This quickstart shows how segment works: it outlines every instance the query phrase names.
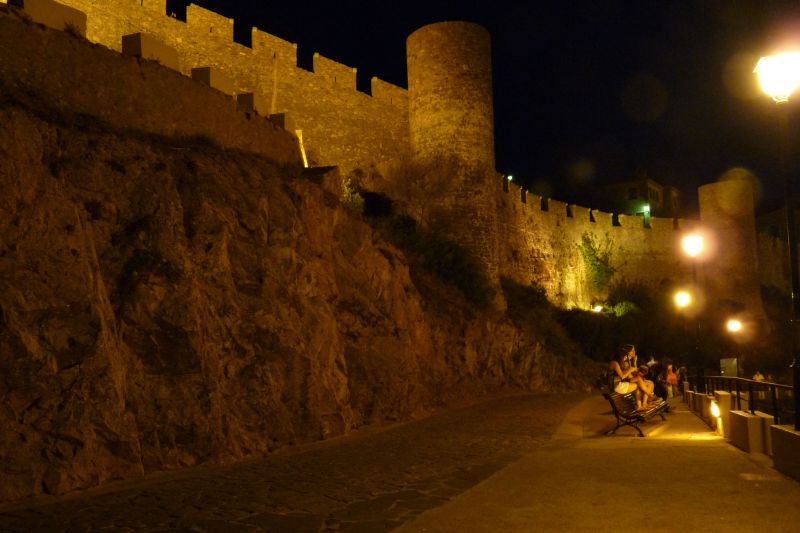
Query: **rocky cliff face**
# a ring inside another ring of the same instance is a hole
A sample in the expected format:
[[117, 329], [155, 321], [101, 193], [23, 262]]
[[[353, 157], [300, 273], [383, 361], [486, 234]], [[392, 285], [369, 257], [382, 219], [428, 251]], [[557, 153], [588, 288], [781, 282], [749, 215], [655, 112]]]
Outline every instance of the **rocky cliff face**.
[[536, 390], [576, 387], [558, 360], [517, 329], [502, 314], [472, 311], [459, 295], [431, 284], [423, 298], [403, 256], [339, 202], [336, 170], [310, 172], [198, 140], [120, 133], [86, 117], [77, 120], [30, 110], [7, 100], [0, 108], [0, 466], [0, 501], [46, 492], [56, 494], [158, 470], [189, 466], [202, 462], [227, 462], [267, 452], [283, 445], [341, 435], [364, 424], [419, 416], [456, 398], [469, 398], [498, 386], [513, 385]]

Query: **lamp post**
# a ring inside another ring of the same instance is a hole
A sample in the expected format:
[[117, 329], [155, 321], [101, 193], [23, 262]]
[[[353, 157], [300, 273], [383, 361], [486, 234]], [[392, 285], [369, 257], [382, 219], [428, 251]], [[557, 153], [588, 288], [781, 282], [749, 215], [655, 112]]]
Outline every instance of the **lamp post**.
[[[702, 235], [698, 233], [691, 233], [684, 236], [681, 241], [682, 248], [685, 254], [690, 257], [692, 265], [692, 280], [695, 292], [698, 292], [697, 266], [697, 262], [704, 249], [704, 239]], [[700, 351], [699, 347], [700, 331], [700, 323], [699, 310], [695, 309], [695, 325], [694, 354], [695, 364], [699, 364], [699, 378], [703, 377], [703, 364], [700, 363]], [[698, 379], [698, 386], [702, 383], [702, 379]], [[691, 303], [691, 299], [687, 304]]]
[[[685, 342], [690, 338], [687, 323], [688, 308], [695, 306], [695, 298], [693, 292], [683, 289], [674, 293], [674, 303], [678, 310], [682, 320], [683, 338], [682, 336], [681, 348], [685, 349], [686, 345]], [[681, 377], [682, 381], [688, 382], [690, 387], [694, 386], [692, 390], [699, 391], [702, 381], [697, 375], [693, 380], [689, 374]], [[693, 348], [696, 354], [698, 341], [696, 334], [693, 341]], [[699, 329], [695, 327], [695, 333]]]
[[[743, 325], [741, 321], [734, 318], [730, 318], [726, 323], [726, 327], [727, 331], [734, 335], [738, 334], [742, 331]], [[736, 378], [740, 377], [739, 354], [737, 349], [736, 358], [735, 356], [736, 364]]]
[[681, 309], [685, 308], [692, 303], [692, 298], [690, 293], [684, 290], [676, 292], [674, 298], [676, 306]]
[[785, 203], [787, 244], [789, 249], [789, 262], [791, 282], [791, 311], [790, 326], [793, 376], [794, 426], [795, 430], [800, 430], [800, 340], [798, 336], [798, 326], [800, 326], [800, 277], [798, 273], [798, 264], [795, 213], [795, 205], [788, 166], [790, 138], [788, 100], [800, 83], [800, 52], [792, 52], [760, 58], [754, 72], [758, 75], [762, 90], [777, 103], [780, 109], [782, 133], [782, 166], [781, 170], [783, 182]]

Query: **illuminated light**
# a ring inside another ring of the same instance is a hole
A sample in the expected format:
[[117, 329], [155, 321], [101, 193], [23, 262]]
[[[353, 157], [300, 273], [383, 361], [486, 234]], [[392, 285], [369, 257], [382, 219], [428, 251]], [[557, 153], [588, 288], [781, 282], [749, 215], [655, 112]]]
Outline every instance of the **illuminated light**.
[[691, 234], [683, 237], [682, 241], [682, 245], [683, 249], [689, 256], [694, 257], [698, 256], [703, 250], [704, 243], [702, 235], [696, 234]]
[[691, 304], [692, 300], [691, 294], [686, 291], [679, 291], [674, 295], [675, 302], [678, 307], [682, 308], [686, 307]]
[[602, 311], [603, 309], [604, 308], [600, 305], [594, 305], [596, 306], [592, 307], [592, 311], [598, 313]]
[[295, 133], [298, 139], [301, 154], [304, 168], [308, 168], [309, 166], [304, 146], [303, 139], [302, 130], [297, 129], [299, 130], [295, 130]]
[[508, 181], [512, 181], [513, 179], [513, 175], [508, 175], [507, 178]]
[[736, 333], [737, 332], [741, 331], [743, 326], [742, 322], [737, 319], [731, 319], [727, 321], [726, 326], [728, 330], [728, 331]]
[[718, 405], [716, 401], [712, 401], [710, 405], [710, 407], [711, 415], [715, 418], [719, 418], [721, 413]]
[[644, 212], [649, 214], [651, 209], [649, 204], [644, 204], [643, 209]]
[[800, 83], [800, 52], [789, 52], [760, 58], [754, 70], [758, 76], [762, 90], [776, 102], [786, 102]]

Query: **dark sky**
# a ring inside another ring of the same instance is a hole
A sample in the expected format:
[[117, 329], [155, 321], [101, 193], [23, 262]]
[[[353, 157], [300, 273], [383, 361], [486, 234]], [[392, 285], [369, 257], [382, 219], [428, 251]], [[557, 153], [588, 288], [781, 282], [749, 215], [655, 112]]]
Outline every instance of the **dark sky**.
[[[247, 35], [251, 25], [297, 43], [301, 65], [308, 67], [314, 51], [358, 69], [358, 87], [367, 87], [372, 75], [405, 87], [405, 37], [424, 24], [446, 20], [470, 20], [484, 25], [492, 34], [497, 170], [513, 174], [529, 188], [568, 201], [579, 201], [593, 186], [629, 179], [644, 172], [657, 181], [681, 188], [689, 205], [694, 205], [697, 185], [713, 182], [730, 169], [740, 167], [754, 174], [762, 185], [761, 210], [779, 201], [779, 132], [776, 106], [758, 91], [752, 70], [759, 55], [764, 55], [789, 19], [787, 10], [798, 2], [759, 0], [686, 0], [666, 1], [574, 0], [570, 2], [429, 2], [418, 5], [392, 1], [296, 3], [232, 0], [194, 0], [199, 5], [236, 19], [236, 35]], [[168, 6], [179, 11], [187, 2], [177, 0]]]

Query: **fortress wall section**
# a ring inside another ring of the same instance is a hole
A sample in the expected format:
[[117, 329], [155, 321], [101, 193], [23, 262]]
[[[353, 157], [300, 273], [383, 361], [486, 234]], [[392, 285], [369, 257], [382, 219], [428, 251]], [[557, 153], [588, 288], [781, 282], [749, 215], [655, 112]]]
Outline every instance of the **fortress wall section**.
[[[519, 187], [510, 182], [507, 193], [498, 187], [498, 211], [500, 275], [511, 279], [524, 286], [532, 285], [542, 287], [551, 301], [558, 305], [573, 306], [588, 298], [585, 289], [585, 270], [579, 257], [578, 250], [568, 229], [574, 220], [567, 217], [567, 204], [550, 199], [547, 212], [541, 209], [541, 197], [527, 193], [525, 203], [521, 203]], [[563, 254], [564, 249], [572, 253]]]
[[619, 215], [620, 226], [612, 226], [610, 234], [614, 242], [612, 264], [617, 270], [611, 283], [627, 282], [640, 284], [656, 288], [666, 284], [679, 283], [688, 283], [692, 278], [691, 265], [680, 248], [681, 228], [673, 219], [651, 217], [647, 228], [641, 216], [629, 216]]
[[756, 234], [757, 246], [757, 253], [759, 258], [758, 265], [758, 275], [761, 285], [776, 288], [784, 293], [789, 294], [791, 289], [791, 281], [789, 268], [788, 251], [788, 245], [784, 239], [770, 235], [764, 234]]
[[601, 248], [611, 251], [611, 265], [618, 270], [611, 279], [611, 284], [626, 281], [656, 287], [667, 281], [689, 281], [691, 274], [690, 267], [678, 250], [679, 232], [673, 219], [651, 219], [649, 228], [644, 226], [643, 218], [619, 216], [620, 224], [614, 226], [612, 214], [551, 200], [547, 201], [547, 211], [543, 210], [541, 197], [527, 192], [525, 202], [520, 201], [522, 193], [514, 183], [507, 185], [508, 193], [498, 187], [498, 214], [500, 233], [500, 274], [521, 284], [541, 286], [551, 301], [559, 306], [588, 308], [594, 301], [602, 301], [607, 295], [607, 288], [593, 288], [580, 248], [585, 233]]
[[0, 87], [24, 105], [31, 94], [38, 95], [36, 102], [28, 102], [34, 108], [50, 106], [54, 113], [62, 113], [66, 120], [83, 114], [99, 118], [114, 129], [139, 131], [170, 136], [210, 136], [225, 147], [259, 153], [282, 164], [299, 165], [301, 160], [296, 138], [275, 126], [265, 118], [238, 112], [232, 99], [154, 62], [137, 60], [75, 38], [66, 33], [23, 24], [14, 14], [0, 16], [0, 32], [14, 47], [0, 47]]
[[759, 281], [759, 260], [754, 217], [755, 196], [753, 182], [742, 179], [730, 179], [700, 186], [698, 192], [702, 225], [715, 235], [712, 261], [707, 261], [703, 269], [703, 281], [709, 293], [710, 305], [709, 310], [722, 318], [745, 313], [747, 317], [760, 322], [765, 321]]
[[332, 87], [339, 87], [352, 90], [356, 90], [356, 69], [329, 59], [316, 52], [313, 56], [313, 72], [317, 75], [328, 81]]
[[314, 58], [315, 73], [297, 67], [297, 45], [254, 28], [252, 32], [252, 48], [233, 42], [233, 20], [194, 5], [187, 6], [187, 22], [166, 16], [164, 0], [152, 2], [137, 0], [62, 0], [62, 2], [87, 13], [87, 39], [120, 51], [122, 35], [140, 32], [149, 33], [178, 51], [181, 72], [188, 76], [192, 68], [209, 66], [222, 72], [233, 81], [235, 93], [255, 93], [259, 101], [265, 102], [269, 113], [289, 113], [302, 136], [309, 162], [313, 165], [338, 165], [345, 173], [354, 168], [407, 157], [409, 150], [407, 90], [373, 79], [373, 86], [378, 87], [378, 95], [374, 97], [355, 89], [355, 69], [316, 54]]
[[[265, 97], [271, 104], [273, 112], [288, 112], [302, 133], [307, 156], [312, 166], [338, 165], [344, 175], [354, 168], [366, 169], [371, 165], [387, 161], [405, 159], [409, 155], [408, 117], [408, 99], [403, 90], [384, 82], [380, 82], [386, 93], [392, 93], [390, 87], [396, 88], [390, 99], [373, 97], [365, 93], [354, 90], [355, 72], [349, 72], [353, 77], [349, 80], [342, 80], [341, 72], [347, 67], [334, 66], [335, 62], [319, 57], [314, 62], [318, 65], [325, 64], [326, 75], [322, 76], [300, 68], [279, 64], [275, 79], [268, 76], [264, 88]], [[348, 86], [338, 85], [345, 82]], [[334, 83], [334, 75], [338, 81]]]
[[371, 93], [373, 98], [394, 104], [405, 110], [405, 115], [408, 115], [408, 94], [407, 90], [390, 83], [384, 81], [374, 76], [371, 80]]

